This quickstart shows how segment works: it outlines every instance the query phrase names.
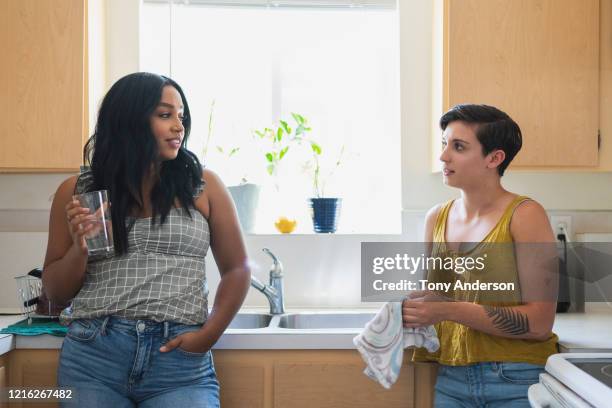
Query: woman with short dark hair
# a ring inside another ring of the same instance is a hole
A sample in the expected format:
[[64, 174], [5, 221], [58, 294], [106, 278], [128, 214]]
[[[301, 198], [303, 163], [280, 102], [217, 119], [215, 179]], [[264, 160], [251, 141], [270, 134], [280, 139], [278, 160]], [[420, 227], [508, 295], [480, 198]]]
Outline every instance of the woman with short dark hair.
[[[435, 407], [479, 406], [496, 407], [528, 407], [527, 390], [530, 385], [536, 383], [548, 357], [557, 352], [557, 336], [551, 331], [555, 317], [557, 286], [557, 263], [554, 235], [543, 207], [530, 198], [507, 191], [501, 184], [502, 175], [522, 146], [521, 129], [507, 114], [492, 106], [480, 105], [459, 105], [446, 112], [440, 120], [443, 137], [442, 163], [444, 183], [460, 190], [461, 197], [433, 207], [427, 214], [425, 224], [425, 240], [434, 256], [454, 259], [463, 258], [481, 259], [485, 268], [466, 271], [434, 269], [428, 271], [428, 281], [451, 283], [446, 293], [424, 291], [415, 293], [403, 303], [403, 319], [405, 328], [435, 325], [440, 341], [440, 349], [432, 354], [421, 348], [414, 351], [414, 361], [439, 362], [435, 394]], [[514, 290], [495, 290], [496, 284], [514, 288]]]

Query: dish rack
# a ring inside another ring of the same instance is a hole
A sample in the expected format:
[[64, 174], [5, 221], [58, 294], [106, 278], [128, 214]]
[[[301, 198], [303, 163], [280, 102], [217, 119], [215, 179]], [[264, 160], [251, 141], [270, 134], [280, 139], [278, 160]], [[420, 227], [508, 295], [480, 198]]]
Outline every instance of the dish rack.
[[[42, 288], [42, 280], [37, 277], [29, 275], [23, 275], [15, 278], [19, 303], [22, 313], [28, 320], [28, 324], [32, 324], [32, 317], [41, 318], [54, 318], [54, 316], [42, 315], [37, 314], [36, 312]], [[51, 310], [51, 300], [49, 303], [47, 310]]]

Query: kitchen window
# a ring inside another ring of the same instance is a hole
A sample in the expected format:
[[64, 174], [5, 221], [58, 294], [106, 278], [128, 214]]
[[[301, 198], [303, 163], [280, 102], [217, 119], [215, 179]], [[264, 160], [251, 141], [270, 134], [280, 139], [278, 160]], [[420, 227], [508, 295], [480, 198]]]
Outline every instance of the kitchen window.
[[277, 189], [266, 168], [265, 144], [253, 135], [255, 130], [276, 126], [281, 118], [295, 129], [292, 112], [302, 115], [312, 130], [308, 135], [322, 147], [321, 159], [323, 176], [333, 173], [326, 181], [324, 196], [343, 198], [338, 233], [401, 233], [401, 194], [399, 76], [399, 22], [395, 0], [303, 0], [253, 0], [183, 1], [145, 0], [141, 7], [140, 36], [140, 70], [170, 75], [184, 88], [194, 120], [188, 148], [202, 157], [206, 146], [205, 165], [218, 173], [227, 185], [237, 184], [243, 179], [262, 185], [256, 232], [263, 233], [275, 232], [273, 220], [284, 213], [298, 220], [297, 233], [312, 233], [312, 225], [305, 200], [314, 195], [308, 160], [313, 156], [308, 146], [292, 146], [282, 160], [278, 170]]

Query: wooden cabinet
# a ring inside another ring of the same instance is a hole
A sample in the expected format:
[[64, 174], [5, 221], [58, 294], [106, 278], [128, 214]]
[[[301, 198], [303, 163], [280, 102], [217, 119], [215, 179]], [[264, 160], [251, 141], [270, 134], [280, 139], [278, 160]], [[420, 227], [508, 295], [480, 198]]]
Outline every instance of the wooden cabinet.
[[215, 350], [214, 355], [215, 366], [221, 386], [221, 405], [225, 408], [315, 408], [374, 408], [411, 407], [420, 408], [433, 406], [433, 388], [435, 383], [436, 367], [431, 364], [411, 364], [410, 353], [406, 354], [400, 377], [390, 390], [386, 390], [376, 382], [366, 377], [363, 372], [365, 364], [356, 350]]
[[[8, 385], [11, 387], [29, 387], [34, 388], [53, 387], [57, 387], [57, 377], [56, 373], [59, 360], [59, 350], [43, 349], [17, 349], [11, 351], [8, 355], [10, 369], [8, 377]], [[58, 403], [46, 403], [42, 402], [22, 403], [16, 402], [9, 404], [11, 408], [31, 407], [42, 408], [60, 407]]]
[[[2, 355], [4, 356], [0, 356], [0, 389], [3, 389], [8, 386], [8, 356], [6, 355]], [[3, 408], [8, 406], [9, 405], [0, 401], [0, 408]]]
[[612, 0], [600, 0], [600, 67], [599, 118], [599, 126], [601, 139], [600, 150], [600, 158], [598, 170], [607, 171], [612, 171]]
[[8, 356], [4, 355], [5, 356], [0, 356], [0, 388], [6, 387], [8, 383]]
[[[400, 377], [391, 389], [387, 390], [363, 374], [365, 364], [356, 350], [214, 350], [214, 365], [221, 385], [221, 406], [225, 408], [370, 408], [424, 408], [433, 406], [433, 389], [435, 382], [436, 366], [432, 364], [414, 364], [410, 362], [411, 353], [406, 353]], [[59, 359], [59, 350], [16, 349], [0, 359], [0, 387], [4, 364], [10, 364], [6, 385], [13, 387], [28, 387], [57, 386], [56, 372]], [[58, 404], [26, 403], [22, 405], [12, 403], [10, 407], [57, 407]]]
[[0, 109], [2, 116], [0, 123], [0, 172], [55, 171], [76, 171], [82, 161], [82, 150], [87, 131], [87, 69], [86, 0], [5, 0], [0, 3], [0, 37], [3, 41], [3, 58], [0, 67]]
[[[441, 93], [435, 104], [433, 112], [436, 120], [447, 109], [459, 103], [482, 103], [497, 106], [516, 120], [523, 132], [523, 148], [513, 163], [513, 168], [572, 168], [605, 169], [599, 165], [601, 157], [598, 146], [600, 95], [600, 49], [600, 0], [444, 0], [437, 9], [437, 20], [442, 22], [438, 35], [441, 58], [436, 59]], [[434, 162], [437, 166], [440, 147], [439, 139], [434, 141]], [[604, 44], [612, 45], [612, 38], [603, 38]], [[612, 168], [612, 160], [606, 158], [605, 164]]]

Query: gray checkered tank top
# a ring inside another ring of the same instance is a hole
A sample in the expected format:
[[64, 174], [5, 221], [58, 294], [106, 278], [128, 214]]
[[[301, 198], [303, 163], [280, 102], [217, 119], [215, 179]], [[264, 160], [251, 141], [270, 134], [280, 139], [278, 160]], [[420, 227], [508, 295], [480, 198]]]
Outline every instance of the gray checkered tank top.
[[[209, 226], [206, 219], [199, 211], [191, 209], [191, 219], [184, 208], [172, 208], [164, 224], [151, 226], [151, 218], [129, 218], [126, 223], [135, 222], [128, 234], [128, 253], [103, 259], [89, 258], [84, 284], [72, 303], [72, 311], [63, 315], [65, 320], [113, 315], [131, 319], [151, 319], [157, 321], [171, 321], [186, 324], [203, 324], [207, 318], [207, 300], [208, 290], [205, 271], [205, 259], [210, 243]], [[83, 173], [77, 183], [76, 192], [84, 192], [92, 181], [91, 173]], [[197, 195], [203, 191], [203, 186], [195, 194]]]

